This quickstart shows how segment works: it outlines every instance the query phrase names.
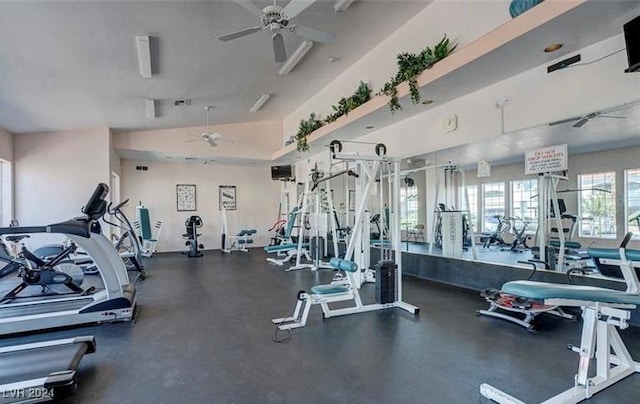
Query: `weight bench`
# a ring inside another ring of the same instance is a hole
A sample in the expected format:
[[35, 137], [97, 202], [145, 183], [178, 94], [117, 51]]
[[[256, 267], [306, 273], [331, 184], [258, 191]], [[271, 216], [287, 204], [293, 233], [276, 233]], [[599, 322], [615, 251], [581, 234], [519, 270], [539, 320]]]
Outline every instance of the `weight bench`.
[[[606, 260], [610, 264], [618, 265], [620, 273], [627, 285], [627, 289], [623, 291], [587, 286], [564, 285], [540, 282], [524, 281], [509, 282], [503, 285], [502, 291], [514, 295], [542, 301], [548, 305], [582, 307], [583, 327], [580, 347], [569, 346], [569, 349], [581, 355], [573, 387], [545, 401], [546, 404], [565, 403], [577, 403], [588, 398], [614, 384], [635, 373], [640, 373], [640, 362], [634, 361], [616, 329], [625, 329], [629, 327], [628, 321], [632, 311], [640, 304], [640, 284], [637, 271], [640, 266], [640, 250], [627, 250], [622, 247], [618, 249], [590, 248], [588, 253], [598, 260]], [[480, 388], [481, 395], [498, 403], [523, 404], [523, 402], [488, 384], [482, 384]], [[594, 357], [596, 362], [595, 376], [589, 378], [589, 364]]]
[[223, 252], [230, 253], [237, 251], [248, 252], [247, 245], [255, 243], [251, 236], [257, 233], [257, 229], [242, 229], [234, 236], [232, 236], [233, 240], [231, 245], [228, 249], [223, 249]]
[[[298, 253], [298, 244], [278, 244], [280, 245], [268, 246], [264, 247], [265, 252], [270, 253], [276, 253], [280, 257], [286, 257], [282, 259], [280, 259], [269, 257], [267, 259], [267, 261], [281, 266], [288, 262], [297, 257]], [[309, 261], [312, 261], [311, 257], [308, 250], [309, 244], [307, 243], [302, 243], [302, 248], [300, 253]]]
[[[355, 300], [356, 306], [361, 308], [362, 304], [359, 294], [358, 289], [351, 281], [346, 284], [339, 283], [313, 286], [310, 293], [302, 291], [298, 293], [296, 306], [292, 317], [278, 318], [271, 320], [274, 324], [278, 325], [278, 329], [283, 330], [288, 330], [305, 326], [312, 305], [320, 304], [325, 318], [330, 317], [336, 313], [347, 309], [333, 310], [329, 309], [328, 304], [342, 301]], [[354, 274], [358, 269], [357, 265], [353, 262], [333, 257], [330, 261], [331, 266], [336, 269], [344, 271], [348, 274], [348, 279], [352, 279]]]

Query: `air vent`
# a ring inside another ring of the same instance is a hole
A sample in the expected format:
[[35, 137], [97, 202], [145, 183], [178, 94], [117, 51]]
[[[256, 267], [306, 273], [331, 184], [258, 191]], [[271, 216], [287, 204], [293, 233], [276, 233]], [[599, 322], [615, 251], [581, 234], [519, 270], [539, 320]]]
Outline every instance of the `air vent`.
[[143, 171], [148, 171], [148, 166], [136, 166], [136, 170]]
[[191, 105], [192, 101], [191, 99], [177, 99], [179, 100], [174, 100], [173, 103], [174, 106], [187, 106]]

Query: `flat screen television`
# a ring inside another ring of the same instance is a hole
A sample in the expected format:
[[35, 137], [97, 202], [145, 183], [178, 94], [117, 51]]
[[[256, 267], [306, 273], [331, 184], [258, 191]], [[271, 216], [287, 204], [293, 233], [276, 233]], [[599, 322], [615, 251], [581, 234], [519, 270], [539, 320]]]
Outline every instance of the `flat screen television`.
[[624, 71], [628, 73], [640, 71], [640, 15], [624, 25], [623, 27], [625, 39], [627, 56], [629, 67]]
[[271, 166], [271, 174], [272, 180], [277, 180], [286, 181], [294, 179], [293, 171], [293, 167], [290, 165], [285, 165], [281, 166]]

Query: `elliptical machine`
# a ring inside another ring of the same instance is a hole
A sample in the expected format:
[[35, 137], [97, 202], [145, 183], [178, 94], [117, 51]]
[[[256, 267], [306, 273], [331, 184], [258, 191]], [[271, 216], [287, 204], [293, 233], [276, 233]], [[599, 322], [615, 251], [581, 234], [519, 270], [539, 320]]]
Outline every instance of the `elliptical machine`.
[[189, 251], [182, 253], [187, 255], [189, 257], [203, 257], [203, 253], [199, 250], [204, 248], [203, 245], [198, 242], [198, 237], [202, 234], [199, 234], [197, 229], [201, 228], [203, 225], [202, 219], [198, 216], [193, 215], [186, 220], [185, 225], [186, 229], [185, 234], [181, 235], [186, 239], [185, 245], [189, 247]]

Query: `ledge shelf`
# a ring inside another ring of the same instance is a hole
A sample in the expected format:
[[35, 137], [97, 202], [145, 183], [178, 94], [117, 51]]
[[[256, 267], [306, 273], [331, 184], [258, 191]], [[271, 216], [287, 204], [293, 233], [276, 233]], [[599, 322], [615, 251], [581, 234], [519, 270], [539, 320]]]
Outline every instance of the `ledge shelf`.
[[[349, 140], [364, 136], [367, 132], [366, 127], [372, 126], [377, 130], [419, 114], [425, 111], [513, 76], [540, 65], [621, 33], [624, 22], [634, 17], [640, 9], [638, 3], [628, 2], [602, 2], [594, 0], [580, 0], [566, 1], [548, 0], [464, 46], [422, 73], [417, 79], [422, 98], [435, 101], [429, 105], [414, 105], [409, 101], [409, 87], [405, 82], [398, 87], [398, 96], [403, 109], [392, 115], [387, 106], [389, 96], [374, 96], [369, 101], [331, 123], [324, 126], [310, 134], [307, 140], [310, 147], [309, 156], [324, 150], [323, 145], [334, 139]], [[293, 164], [303, 154], [296, 151], [296, 142], [272, 153], [273, 162]], [[541, 51], [547, 44], [560, 42], [564, 44], [561, 51], [548, 54]]]

